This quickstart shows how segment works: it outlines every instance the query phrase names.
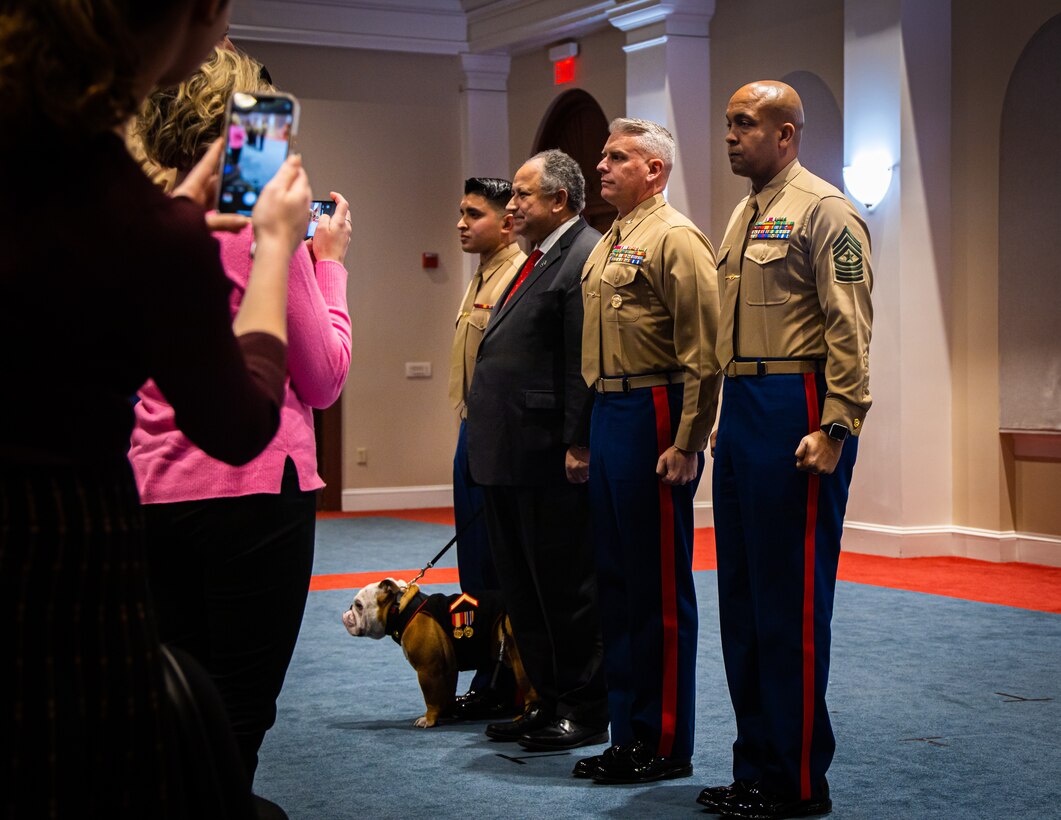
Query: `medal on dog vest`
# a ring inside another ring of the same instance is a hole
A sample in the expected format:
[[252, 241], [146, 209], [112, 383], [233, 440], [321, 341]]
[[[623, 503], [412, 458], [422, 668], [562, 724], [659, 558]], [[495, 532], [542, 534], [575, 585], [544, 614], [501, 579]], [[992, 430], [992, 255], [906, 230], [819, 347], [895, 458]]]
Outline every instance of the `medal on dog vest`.
[[475, 613], [479, 603], [477, 599], [463, 592], [449, 607], [453, 629], [453, 635], [454, 639], [471, 638], [474, 634], [473, 624], [475, 617]]

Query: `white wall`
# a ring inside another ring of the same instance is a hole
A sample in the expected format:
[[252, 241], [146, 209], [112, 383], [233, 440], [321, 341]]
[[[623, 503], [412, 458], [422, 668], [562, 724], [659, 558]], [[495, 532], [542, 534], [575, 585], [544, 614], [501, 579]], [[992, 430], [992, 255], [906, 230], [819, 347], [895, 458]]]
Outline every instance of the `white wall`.
[[[457, 57], [246, 43], [240, 44], [266, 64], [276, 84], [302, 100], [302, 116], [299, 140], [316, 196], [326, 196], [329, 187], [343, 192], [351, 202], [355, 234], [348, 257], [350, 310], [353, 323], [353, 358], [343, 400], [344, 426], [344, 488], [449, 485], [456, 424], [447, 399], [448, 360], [454, 319], [464, 287], [463, 260], [455, 228], [463, 181], [460, 164], [460, 65]], [[404, 362], [429, 361], [434, 366], [432, 379], [405, 380]], [[436, 271], [421, 269], [421, 252], [437, 252], [441, 261]], [[354, 463], [357, 447], [368, 449], [368, 465]]]

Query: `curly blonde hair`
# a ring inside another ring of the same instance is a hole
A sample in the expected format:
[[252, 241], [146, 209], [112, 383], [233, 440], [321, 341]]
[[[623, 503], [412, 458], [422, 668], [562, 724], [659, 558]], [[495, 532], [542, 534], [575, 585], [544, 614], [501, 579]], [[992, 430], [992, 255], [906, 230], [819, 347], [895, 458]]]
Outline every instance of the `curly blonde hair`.
[[218, 47], [194, 75], [174, 88], [154, 91], [143, 104], [132, 127], [131, 137], [139, 141], [146, 158], [160, 168], [187, 172], [201, 158], [211, 143], [222, 134], [227, 102], [235, 90], [253, 93], [275, 92], [275, 88], [262, 78], [262, 64], [244, 53]]

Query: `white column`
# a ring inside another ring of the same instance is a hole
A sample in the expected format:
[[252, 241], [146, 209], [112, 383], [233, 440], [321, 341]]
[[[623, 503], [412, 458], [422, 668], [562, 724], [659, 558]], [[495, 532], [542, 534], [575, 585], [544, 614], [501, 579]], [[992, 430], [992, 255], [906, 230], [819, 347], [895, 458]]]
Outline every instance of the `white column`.
[[710, 99], [709, 27], [716, 0], [626, 0], [608, 15], [612, 25], [626, 33], [627, 116], [649, 119], [665, 125], [674, 135], [677, 145], [676, 163], [667, 190], [667, 200], [706, 232], [710, 226], [710, 165], [707, 139], [711, 132]]
[[849, 526], [845, 547], [893, 554], [962, 553], [961, 545], [947, 532], [953, 519], [952, 388], [948, 335], [951, 308], [950, 211], [950, 0], [845, 0], [845, 65], [844, 88], [845, 166], [865, 150], [885, 150], [897, 164], [888, 193], [872, 212], [864, 213], [872, 236], [874, 327], [871, 349], [871, 389], [875, 402], [862, 435], [847, 518]]
[[464, 53], [460, 55], [463, 76], [460, 90], [462, 133], [462, 167], [464, 177], [485, 176], [508, 178], [512, 171], [509, 161], [507, 82], [510, 70], [510, 57], [506, 55]]
[[[465, 53], [460, 55], [463, 76], [460, 91], [462, 137], [461, 144], [461, 182], [470, 177], [494, 177], [510, 179], [513, 170], [510, 166], [509, 147], [507, 85], [511, 60], [507, 55]], [[465, 279], [469, 281], [478, 263], [478, 256], [464, 254]], [[459, 197], [459, 192], [455, 192], [455, 202]]]
[[[669, 203], [692, 220], [706, 235], [711, 227], [711, 173], [709, 143], [711, 134], [709, 25], [715, 10], [715, 0], [626, 0], [608, 15], [611, 24], [626, 33], [626, 116], [648, 119], [662, 124], [672, 132], [677, 146], [675, 164], [665, 193]], [[694, 521], [697, 528], [713, 524], [711, 512], [711, 467], [709, 457], [694, 502]]]

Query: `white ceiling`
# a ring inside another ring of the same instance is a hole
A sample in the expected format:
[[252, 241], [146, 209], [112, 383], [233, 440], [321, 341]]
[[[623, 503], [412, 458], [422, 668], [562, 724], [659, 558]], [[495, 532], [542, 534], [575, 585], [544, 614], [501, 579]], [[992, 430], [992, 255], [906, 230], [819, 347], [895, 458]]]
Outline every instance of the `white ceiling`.
[[510, 54], [520, 53], [607, 27], [611, 16], [648, 7], [673, 7], [697, 0], [233, 0], [231, 35], [239, 39], [339, 47], [444, 54], [500, 52]]

